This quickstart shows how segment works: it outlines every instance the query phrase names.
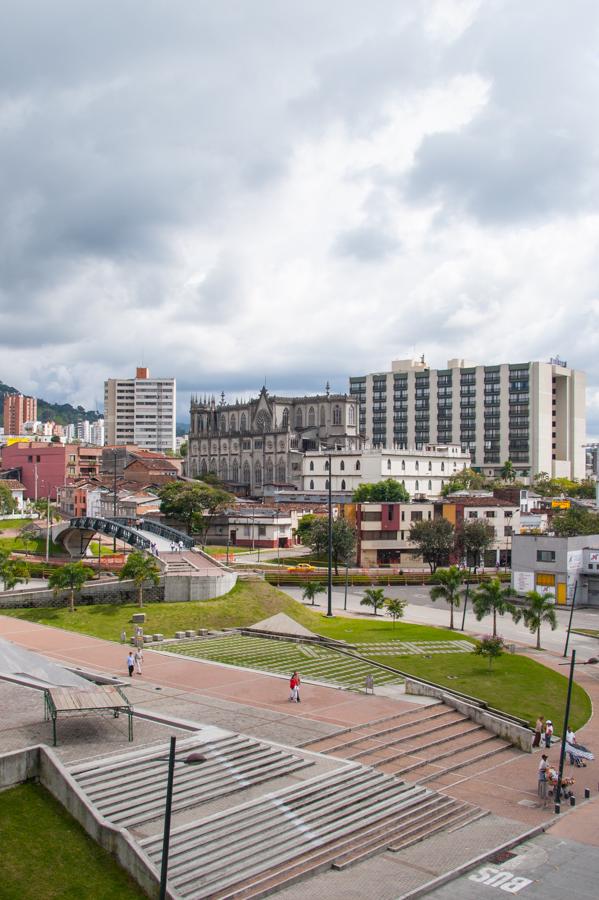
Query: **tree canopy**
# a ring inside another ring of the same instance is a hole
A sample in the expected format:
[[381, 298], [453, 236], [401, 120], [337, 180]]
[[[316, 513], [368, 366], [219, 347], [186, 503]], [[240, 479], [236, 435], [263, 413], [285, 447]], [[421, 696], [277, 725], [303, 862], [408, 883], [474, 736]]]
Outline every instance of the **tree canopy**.
[[0, 547], [0, 581], [2, 581], [4, 591], [12, 590], [17, 584], [27, 582], [30, 574], [29, 567], [25, 561], [16, 559], [11, 559], [9, 553]]
[[298, 538], [302, 543], [307, 544], [309, 543], [309, 534], [315, 521], [319, 518], [314, 513], [307, 513], [299, 519], [296, 533]]
[[409, 502], [410, 496], [404, 485], [400, 482], [393, 478], [389, 478], [380, 482], [360, 484], [353, 494], [352, 500], [357, 503], [374, 502]]
[[69, 610], [73, 613], [74, 607], [75, 593], [79, 592], [87, 580], [92, 577], [92, 573], [90, 569], [84, 566], [82, 562], [68, 563], [52, 571], [48, 579], [48, 585], [56, 594], [61, 590], [67, 589], [70, 591], [69, 604]]
[[476, 568], [481, 564], [481, 558], [494, 542], [495, 538], [494, 528], [485, 519], [464, 520], [456, 535], [456, 547], [463, 557]]
[[466, 468], [450, 476], [442, 490], [443, 497], [457, 491], [470, 490], [479, 490], [490, 489], [490, 480], [480, 473], [476, 472], [471, 468]]
[[446, 519], [440, 518], [412, 523], [410, 530], [410, 540], [416, 545], [423, 560], [427, 562], [433, 574], [439, 566], [446, 562], [454, 545], [454, 526]]
[[582, 508], [574, 507], [570, 509], [555, 515], [552, 520], [552, 527], [555, 534], [564, 537], [583, 535], [599, 534], [599, 514], [590, 511]]
[[[352, 524], [346, 518], [338, 518], [332, 524], [332, 556], [335, 573], [339, 575], [338, 568], [340, 562], [344, 564], [352, 559], [356, 543], [356, 532]], [[307, 539], [308, 543], [317, 555], [328, 555], [328, 519], [324, 517], [317, 517], [310, 530]]]
[[125, 564], [119, 574], [119, 580], [131, 579], [135, 583], [137, 590], [137, 598], [138, 606], [143, 606], [143, 588], [146, 583], [157, 585], [159, 582], [160, 568], [157, 562], [152, 558], [140, 551], [133, 551], [128, 556]]
[[195, 482], [171, 482], [162, 486], [158, 492], [161, 502], [161, 511], [168, 517], [181, 522], [189, 534], [195, 531], [201, 533], [203, 542], [213, 516], [234, 502], [234, 496], [223, 490], [205, 483]]
[[9, 487], [0, 480], [0, 514], [7, 515], [11, 515], [16, 512], [18, 505]]

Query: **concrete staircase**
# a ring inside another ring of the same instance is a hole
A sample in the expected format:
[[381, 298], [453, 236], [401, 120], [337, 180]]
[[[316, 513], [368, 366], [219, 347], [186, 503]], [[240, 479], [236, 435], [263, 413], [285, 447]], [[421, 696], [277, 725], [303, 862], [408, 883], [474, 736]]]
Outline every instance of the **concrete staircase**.
[[309, 749], [373, 766], [385, 773], [407, 778], [418, 784], [441, 781], [446, 775], [466, 767], [471, 775], [485, 765], [487, 760], [501, 756], [507, 759], [520, 753], [512, 745], [491, 733], [462, 714], [440, 702], [426, 707], [417, 707], [387, 719], [372, 722], [308, 744]]
[[[177, 742], [176, 766], [173, 800], [173, 812], [195, 806], [278, 777], [283, 777], [313, 764], [310, 760], [293, 754], [275, 746], [262, 744], [251, 738], [222, 731], [216, 728], [207, 728], [202, 734]], [[114, 824], [129, 828], [162, 817], [164, 813], [168, 760], [168, 747], [164, 745], [159, 747], [71, 767], [70, 772], [90, 801], [102, 815]], [[201, 752], [208, 760], [200, 765], [184, 765], [185, 758], [192, 752]]]
[[[169, 885], [175, 896], [183, 898], [240, 898], [259, 897], [327, 868], [341, 869], [388, 849], [402, 849], [443, 829], [460, 827], [484, 815], [479, 809], [435, 793], [420, 785], [409, 784], [374, 770], [356, 765], [311, 780], [174, 830], [171, 839], [169, 862]], [[155, 865], [160, 866], [162, 846], [161, 836], [153, 836], [140, 841], [140, 845]]]

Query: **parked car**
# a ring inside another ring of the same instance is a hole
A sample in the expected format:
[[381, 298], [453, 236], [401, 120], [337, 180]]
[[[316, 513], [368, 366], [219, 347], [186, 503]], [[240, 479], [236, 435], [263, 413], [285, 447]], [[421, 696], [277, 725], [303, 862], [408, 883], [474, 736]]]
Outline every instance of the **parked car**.
[[294, 566], [287, 567], [287, 572], [303, 573], [315, 571], [315, 567], [313, 565], [305, 563], [301, 563]]

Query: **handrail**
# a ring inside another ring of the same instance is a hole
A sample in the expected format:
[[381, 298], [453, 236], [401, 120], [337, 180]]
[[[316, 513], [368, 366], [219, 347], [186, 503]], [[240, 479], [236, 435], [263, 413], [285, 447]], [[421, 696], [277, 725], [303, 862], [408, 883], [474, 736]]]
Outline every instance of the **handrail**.
[[150, 549], [151, 543], [149, 539], [145, 538], [133, 529], [114, 520], [100, 517], [76, 517], [69, 520], [70, 527], [81, 530], [101, 532], [121, 540], [132, 546], [144, 549]]

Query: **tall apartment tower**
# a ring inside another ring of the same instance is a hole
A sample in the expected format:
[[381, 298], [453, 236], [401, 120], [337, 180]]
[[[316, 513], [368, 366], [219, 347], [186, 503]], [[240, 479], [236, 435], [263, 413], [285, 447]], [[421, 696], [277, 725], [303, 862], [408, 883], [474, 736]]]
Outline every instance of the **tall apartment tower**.
[[417, 448], [425, 444], [459, 444], [470, 451], [474, 467], [491, 476], [499, 474], [505, 461], [511, 460], [519, 477], [529, 478], [540, 472], [546, 472], [553, 477], [585, 478], [585, 373], [571, 369], [561, 360], [482, 366], [460, 359], [449, 360], [446, 369], [430, 369], [423, 358], [419, 360], [392, 361], [391, 371], [350, 378], [350, 394], [360, 400], [360, 429], [375, 446]]
[[23, 426], [25, 422], [37, 421], [37, 398], [26, 396], [18, 394], [5, 395], [3, 409], [4, 434], [19, 435], [23, 434]]
[[141, 448], [162, 452], [176, 450], [176, 382], [174, 378], [150, 378], [149, 368], [137, 368], [135, 379], [109, 379], [105, 382], [104, 397], [105, 440], [108, 445], [134, 444]]

